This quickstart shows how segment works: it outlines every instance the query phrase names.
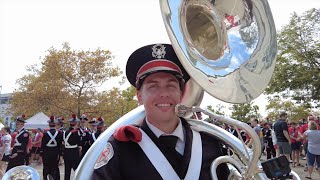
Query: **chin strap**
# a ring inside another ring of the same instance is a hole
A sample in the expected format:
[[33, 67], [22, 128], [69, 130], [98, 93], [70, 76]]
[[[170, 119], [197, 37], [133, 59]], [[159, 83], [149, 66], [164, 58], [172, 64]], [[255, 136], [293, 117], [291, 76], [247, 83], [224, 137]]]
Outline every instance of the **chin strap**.
[[116, 140], [123, 142], [133, 141], [134, 142], [140, 142], [142, 139], [142, 134], [140, 130], [136, 127], [132, 125], [127, 125], [129, 126], [124, 126], [117, 129], [113, 135]]

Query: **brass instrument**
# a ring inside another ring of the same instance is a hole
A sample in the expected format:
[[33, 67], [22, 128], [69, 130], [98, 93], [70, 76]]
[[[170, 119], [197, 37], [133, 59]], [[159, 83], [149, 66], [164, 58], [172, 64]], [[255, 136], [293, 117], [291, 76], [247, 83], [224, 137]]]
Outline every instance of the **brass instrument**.
[[[276, 52], [276, 30], [267, 0], [160, 0], [160, 4], [163, 20], [172, 44], [182, 64], [191, 77], [186, 86], [187, 91], [184, 95], [181, 105], [177, 105], [177, 115], [185, 117], [193, 129], [210, 133], [226, 144], [233, 152], [233, 156], [223, 156], [218, 158], [212, 163], [211, 170], [212, 178], [217, 180], [216, 169], [220, 163], [228, 163], [231, 169], [230, 179], [268, 179], [260, 166], [261, 145], [259, 138], [250, 126], [240, 121], [217, 115], [197, 107], [202, 99], [204, 91], [221, 100], [232, 103], [242, 103], [251, 101], [262, 93], [270, 80], [275, 66]], [[116, 129], [124, 125], [139, 124], [145, 116], [143, 106], [139, 106], [112, 124], [96, 141], [85, 155], [76, 172], [75, 179], [90, 179], [96, 161], [106, 145], [109, 138]], [[201, 112], [219, 121], [233, 126], [239, 133], [239, 129], [245, 130], [253, 141], [252, 148], [247, 147], [244, 142], [218, 126], [206, 122], [188, 118], [193, 112]], [[291, 172], [295, 178], [299, 179], [297, 173]]]
[[2, 178], [2, 180], [40, 180], [40, 176], [39, 175], [35, 169], [29, 166], [19, 166], [15, 167], [6, 172]]
[[[250, 126], [240, 121], [231, 118], [218, 115], [198, 107], [203, 97], [204, 91], [218, 99], [232, 103], [244, 103], [253, 100], [263, 92], [270, 80], [274, 69], [277, 50], [276, 45], [276, 31], [272, 15], [267, 0], [160, 0], [160, 4], [163, 20], [172, 44], [182, 64], [192, 78], [186, 83], [186, 90], [181, 104], [176, 107], [177, 115], [185, 117], [193, 129], [208, 132], [227, 145], [232, 152], [233, 156], [222, 156], [213, 161], [211, 167], [212, 178], [217, 180], [216, 169], [219, 164], [226, 163], [231, 167], [230, 179], [268, 179], [260, 166], [261, 145], [259, 138]], [[90, 179], [95, 164], [108, 141], [116, 129], [124, 125], [139, 124], [145, 115], [143, 106], [139, 106], [119, 119], [101, 134], [85, 155], [78, 167], [75, 174], [75, 179]], [[239, 134], [239, 129], [245, 130], [253, 141], [252, 148], [247, 147], [242, 140], [237, 138], [222, 128], [207, 122], [188, 118], [193, 112], [201, 112], [218, 121], [233, 126]], [[300, 179], [298, 175], [292, 171], [294, 178]]]

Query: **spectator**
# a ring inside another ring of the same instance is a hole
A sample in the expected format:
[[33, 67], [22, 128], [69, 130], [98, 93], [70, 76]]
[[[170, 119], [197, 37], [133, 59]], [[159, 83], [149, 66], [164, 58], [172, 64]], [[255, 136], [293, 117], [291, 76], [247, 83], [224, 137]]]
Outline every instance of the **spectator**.
[[[303, 146], [305, 154], [305, 158], [307, 161], [308, 163], [308, 161], [307, 157], [308, 159], [307, 153], [308, 155], [308, 141], [309, 140], [305, 139], [303, 141]], [[303, 133], [309, 129], [308, 125], [309, 127], [309, 123], [307, 123], [303, 125], [301, 129], [301, 133], [303, 134], [305, 134]], [[313, 121], [314, 121], [314, 116], [312, 115], [311, 114], [308, 118], [308, 122]], [[309, 170], [308, 169], [307, 166], [308, 166], [306, 163], [306, 167], [305, 171]], [[318, 130], [320, 130], [319, 128], [318, 126]]]
[[41, 164], [42, 162], [40, 154], [41, 148], [41, 144], [43, 136], [42, 130], [39, 128], [38, 127], [37, 132], [33, 140], [33, 141], [32, 145], [33, 143], [32, 153], [33, 153], [31, 157], [32, 160], [35, 159], [38, 161], [38, 164]]
[[[251, 126], [257, 134], [260, 140], [261, 146], [261, 152], [264, 153], [264, 144], [263, 133], [260, 126], [258, 126], [258, 119], [254, 118], [252, 120], [251, 118], [250, 124], [251, 122]], [[250, 140], [248, 144], [249, 148], [252, 144], [252, 141]]]
[[300, 166], [300, 162], [299, 161], [300, 155], [301, 139], [301, 135], [300, 130], [295, 122], [292, 122], [291, 125], [292, 126], [288, 129], [291, 143], [292, 155], [293, 167], [295, 167], [295, 165]]
[[10, 151], [11, 147], [11, 143], [10, 128], [6, 126], [1, 129], [1, 134], [3, 134], [3, 136], [1, 138], [2, 146], [0, 150], [0, 159], [1, 157], [0, 164], [0, 177], [2, 177], [4, 175], [5, 171], [5, 163], [9, 161]]
[[274, 127], [276, 137], [280, 155], [285, 155], [289, 162], [291, 151], [291, 143], [290, 138], [288, 132], [288, 125], [286, 121], [288, 117], [286, 112], [281, 112], [279, 117], [281, 118], [275, 122]]
[[271, 133], [273, 146], [274, 148], [276, 153], [276, 157], [279, 157], [279, 150], [277, 142], [277, 140], [273, 126], [272, 125], [272, 129]]
[[[311, 121], [307, 124], [309, 124], [309, 130], [306, 131], [303, 136], [303, 139], [308, 139], [307, 159], [308, 167], [308, 173], [306, 177], [307, 179], [311, 179], [312, 172], [313, 172], [314, 165], [316, 162], [317, 167], [320, 167], [320, 130], [317, 129], [317, 124], [313, 121]], [[317, 169], [317, 170], [320, 176], [320, 169]]]

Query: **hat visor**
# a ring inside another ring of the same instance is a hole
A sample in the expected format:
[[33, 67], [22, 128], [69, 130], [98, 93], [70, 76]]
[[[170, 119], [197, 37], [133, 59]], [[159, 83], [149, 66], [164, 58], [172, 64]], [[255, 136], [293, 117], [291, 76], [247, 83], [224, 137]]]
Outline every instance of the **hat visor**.
[[178, 79], [180, 86], [181, 89], [184, 89], [182, 88], [185, 82], [182, 75], [179, 73], [175, 71], [165, 70], [155, 70], [157, 71], [153, 71], [146, 73], [139, 77], [139, 78], [136, 82], [136, 89], [140, 89], [145, 79], [149, 76], [155, 73], [162, 72], [168, 73], [173, 75]]
[[22, 120], [15, 120], [23, 123], [28, 123], [26, 121]]

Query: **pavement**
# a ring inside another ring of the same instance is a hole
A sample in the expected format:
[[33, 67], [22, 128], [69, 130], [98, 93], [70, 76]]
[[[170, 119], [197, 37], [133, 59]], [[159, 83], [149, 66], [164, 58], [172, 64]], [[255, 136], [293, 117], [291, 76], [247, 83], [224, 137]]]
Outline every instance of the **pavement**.
[[[293, 168], [293, 164], [290, 164], [291, 169], [294, 171], [300, 176], [301, 180], [307, 180], [309, 179], [305, 178], [306, 175], [308, 173], [303, 170], [306, 168], [298, 166], [294, 167]], [[40, 164], [32, 163], [31, 166], [36, 169], [39, 174], [41, 178], [41, 180], [43, 180], [42, 173], [43, 169], [42, 164]], [[63, 180], [64, 180], [64, 165], [60, 165], [59, 167], [60, 171], [60, 179]], [[314, 170], [314, 172], [312, 174], [312, 179], [319, 180], [320, 180], [320, 176], [319, 173]], [[306, 160], [303, 160], [301, 156], [300, 160], [300, 164], [305, 166], [306, 162]], [[262, 155], [261, 160], [262, 161], [266, 160], [266, 156]], [[73, 179], [74, 175], [74, 171], [72, 169], [71, 175], [71, 179]]]

